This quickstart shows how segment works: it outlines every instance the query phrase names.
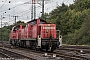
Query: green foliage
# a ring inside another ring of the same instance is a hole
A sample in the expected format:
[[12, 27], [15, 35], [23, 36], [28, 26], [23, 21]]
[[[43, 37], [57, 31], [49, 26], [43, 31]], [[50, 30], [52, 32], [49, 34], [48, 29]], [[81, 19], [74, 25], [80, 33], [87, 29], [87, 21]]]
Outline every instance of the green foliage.
[[[0, 28], [0, 40], [5, 40], [9, 40], [10, 33], [12, 29], [12, 27], [15, 25], [11, 25], [9, 26], [5, 26], [2, 28]], [[22, 24], [23, 26], [27, 25], [23, 22], [21, 21], [19, 21], [15, 24], [18, 25]], [[1, 38], [2, 36], [2, 39]]]
[[74, 2], [75, 6], [75, 9], [78, 11], [82, 11], [86, 9], [89, 9], [90, 7], [90, 0], [75, 0], [75, 4]]
[[65, 36], [63, 37], [65, 37], [63, 42], [65, 43], [72, 44], [78, 44], [82, 45], [83, 44], [87, 45], [90, 44], [90, 16], [88, 16], [84, 19], [84, 23], [83, 21], [81, 28], [78, 30], [74, 30], [76, 31], [72, 34], [69, 34]]
[[[27, 25], [23, 22], [23, 21], [18, 21], [16, 24], [17, 25], [23, 24], [21, 25], [25, 26]], [[14, 25], [15, 25], [15, 24], [14, 24]]]

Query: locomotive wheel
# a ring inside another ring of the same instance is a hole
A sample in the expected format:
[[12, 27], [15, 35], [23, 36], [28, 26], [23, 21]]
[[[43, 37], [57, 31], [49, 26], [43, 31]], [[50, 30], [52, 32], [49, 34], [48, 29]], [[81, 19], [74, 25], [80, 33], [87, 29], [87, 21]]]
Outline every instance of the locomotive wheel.
[[32, 49], [36, 50], [36, 45], [35, 47], [33, 44]]
[[50, 52], [53, 52], [53, 50], [52, 48]]
[[38, 48], [37, 45], [35, 50], [37, 51], [41, 51], [41, 48]]
[[31, 49], [36, 50], [36, 44], [33, 40], [31, 43]]
[[24, 45], [23, 41], [20, 41], [20, 47], [24, 47]]

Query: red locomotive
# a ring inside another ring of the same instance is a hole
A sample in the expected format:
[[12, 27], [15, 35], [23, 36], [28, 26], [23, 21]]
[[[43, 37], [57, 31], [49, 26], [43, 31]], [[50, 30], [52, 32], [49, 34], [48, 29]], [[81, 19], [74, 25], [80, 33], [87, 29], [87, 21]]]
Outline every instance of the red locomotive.
[[[40, 49], [48, 51], [52, 51], [56, 49], [57, 48], [62, 45], [62, 39], [61, 41], [62, 36], [60, 36], [59, 32], [60, 34], [59, 30], [57, 30], [56, 30], [56, 25], [54, 24], [48, 23], [44, 20], [39, 19], [36, 19], [32, 20], [28, 22], [27, 22], [26, 26], [22, 26], [21, 24], [17, 26], [14, 26], [12, 29], [10, 36], [10, 44], [14, 45], [15, 46], [31, 47], [29, 48], [33, 49]], [[57, 31], [59, 35], [57, 39]]]

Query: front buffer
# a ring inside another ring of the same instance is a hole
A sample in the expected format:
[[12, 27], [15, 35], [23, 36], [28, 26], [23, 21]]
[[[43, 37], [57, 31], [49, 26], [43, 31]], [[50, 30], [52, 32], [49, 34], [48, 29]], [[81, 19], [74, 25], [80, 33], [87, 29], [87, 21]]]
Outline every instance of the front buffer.
[[53, 50], [55, 50], [59, 47], [60, 43], [58, 40], [59, 39], [42, 39], [41, 48], [44, 50], [48, 51], [53, 52]]

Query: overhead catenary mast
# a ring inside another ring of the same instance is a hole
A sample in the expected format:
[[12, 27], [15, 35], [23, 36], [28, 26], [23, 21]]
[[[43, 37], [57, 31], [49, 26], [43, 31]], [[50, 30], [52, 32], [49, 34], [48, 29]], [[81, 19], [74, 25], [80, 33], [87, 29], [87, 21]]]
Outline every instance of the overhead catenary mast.
[[15, 17], [15, 26], [16, 24], [16, 19], [19, 17], [17, 16], [13, 16], [13, 19]]
[[32, 7], [31, 10], [32, 8], [31, 13], [31, 21], [33, 18], [33, 5], [32, 3]]
[[44, 0], [42, 0], [42, 19], [44, 20], [45, 19], [44, 16]]
[[36, 5], [36, 0], [32, 0], [32, 5], [31, 16], [31, 20], [36, 18], [36, 7], [35, 3]]
[[[31, 20], [36, 18], [36, 0], [32, 0], [32, 5], [31, 16]], [[44, 0], [42, 0], [42, 19], [45, 20], [44, 15]]]

